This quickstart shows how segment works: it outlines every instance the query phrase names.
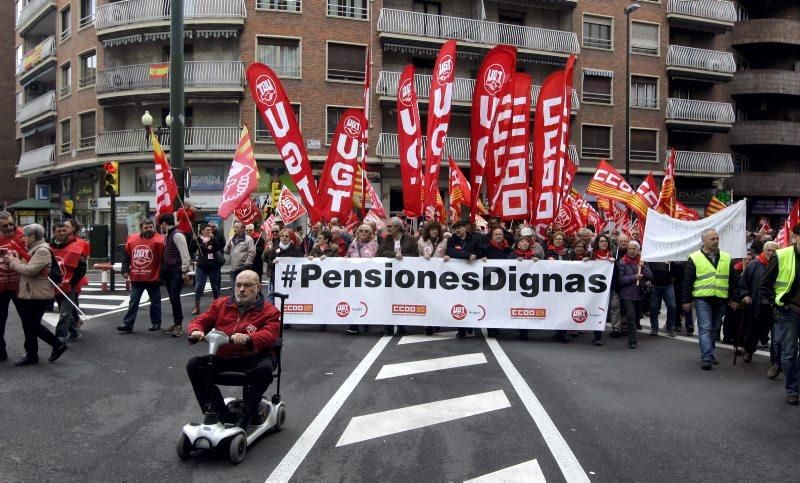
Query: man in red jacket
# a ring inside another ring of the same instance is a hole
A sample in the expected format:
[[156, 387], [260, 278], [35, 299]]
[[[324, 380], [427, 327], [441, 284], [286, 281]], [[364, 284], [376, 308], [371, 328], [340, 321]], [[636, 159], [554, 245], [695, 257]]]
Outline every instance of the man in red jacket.
[[140, 300], [143, 292], [147, 291], [150, 302], [150, 312], [151, 326], [148, 331], [158, 331], [161, 326], [160, 268], [162, 263], [165, 244], [165, 240], [162, 235], [155, 233], [155, 225], [153, 219], [145, 219], [140, 224], [140, 234], [134, 234], [129, 236], [126, 242], [124, 256], [122, 264], [122, 273], [125, 278], [131, 281], [131, 291], [129, 299], [129, 307], [123, 319], [122, 324], [116, 328], [120, 333], [128, 333], [132, 332], [138, 311]]
[[[10, 301], [13, 302], [19, 314], [20, 310], [18, 303], [17, 294], [19, 282], [19, 274], [8, 266], [4, 259], [0, 258], [0, 363], [8, 358], [5, 344], [4, 335]], [[25, 244], [22, 229], [15, 225], [13, 216], [8, 211], [0, 211], [0, 249], [15, 251], [20, 255], [26, 254]]]
[[258, 275], [253, 270], [244, 270], [236, 277], [234, 296], [216, 299], [206, 312], [195, 318], [188, 326], [189, 342], [196, 342], [204, 339], [205, 334], [215, 328], [230, 336], [230, 344], [220, 347], [212, 365], [212, 355], [193, 357], [187, 364], [187, 371], [200, 407], [205, 412], [216, 412], [222, 421], [230, 421], [231, 417], [219, 389], [213, 382], [216, 375], [223, 371], [247, 372], [255, 382], [247, 387], [244, 413], [236, 423], [245, 430], [256, 413], [262, 397], [273, 378], [274, 354], [272, 348], [280, 334], [280, 312], [262, 296]]

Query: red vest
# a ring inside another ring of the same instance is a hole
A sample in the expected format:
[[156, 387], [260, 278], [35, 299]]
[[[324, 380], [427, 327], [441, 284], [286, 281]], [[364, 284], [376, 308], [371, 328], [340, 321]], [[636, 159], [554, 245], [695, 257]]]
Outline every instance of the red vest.
[[[59, 288], [68, 294], [73, 290], [70, 285], [70, 281], [83, 255], [83, 245], [72, 238], [72, 241], [57, 249], [51, 242], [50, 247], [60, 267], [63, 278]], [[81, 283], [75, 287], [75, 292], [79, 294]], [[58, 295], [60, 295], [57, 290], [53, 290]]]
[[[90, 245], [89, 241], [81, 238], [75, 235], [75, 240], [82, 248], [82, 255], [88, 262], [90, 254]], [[80, 286], [84, 286], [88, 285], [89, 281], [87, 276], [83, 276], [80, 282]]]
[[162, 261], [165, 243], [164, 237], [160, 234], [156, 234], [150, 239], [142, 237], [140, 233], [129, 236], [125, 246], [125, 251], [129, 255], [130, 259], [129, 277], [132, 282], [154, 282], [159, 280], [159, 274]]
[[[0, 291], [18, 291], [19, 277], [18, 272], [11, 270], [9, 266], [0, 257]], [[6, 237], [0, 234], [0, 247], [15, 251], [23, 258], [22, 255], [27, 255], [22, 229], [17, 227], [14, 234], [10, 237]]]

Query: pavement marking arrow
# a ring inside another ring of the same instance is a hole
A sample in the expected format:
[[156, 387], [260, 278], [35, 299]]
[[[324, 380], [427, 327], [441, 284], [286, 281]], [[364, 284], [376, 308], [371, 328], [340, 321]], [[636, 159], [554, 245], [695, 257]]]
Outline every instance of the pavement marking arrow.
[[384, 365], [376, 376], [376, 380], [442, 370], [482, 364], [488, 363], [483, 353], [472, 353], [468, 354], [414, 361]]
[[489, 392], [438, 401], [385, 411], [352, 418], [336, 445], [338, 447], [411, 430], [507, 408], [511, 406], [503, 390]]
[[523, 463], [509, 467], [472, 479], [463, 481], [463, 483], [542, 483], [547, 482], [536, 459], [534, 459]]
[[424, 335], [412, 335], [404, 336], [399, 340], [398, 345], [402, 345], [416, 343], [439, 341], [443, 340], [454, 339], [456, 338], [457, 331], [449, 331], [445, 332], [439, 332], [434, 334], [430, 336]]

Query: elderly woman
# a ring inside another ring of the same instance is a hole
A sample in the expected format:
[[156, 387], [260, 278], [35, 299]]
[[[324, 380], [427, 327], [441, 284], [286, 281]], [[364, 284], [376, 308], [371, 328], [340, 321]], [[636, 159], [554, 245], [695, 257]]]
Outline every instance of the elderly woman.
[[629, 349], [636, 349], [637, 341], [637, 325], [642, 316], [642, 308], [641, 304], [642, 294], [645, 284], [649, 284], [652, 279], [652, 275], [648, 265], [643, 263], [640, 256], [640, 244], [635, 241], [629, 241], [627, 248], [627, 252], [617, 264], [618, 281], [620, 302], [623, 315], [627, 321]]
[[3, 250], [3, 256], [10, 269], [20, 274], [18, 296], [19, 302], [18, 306], [23, 327], [25, 355], [15, 362], [15, 366], [38, 364], [38, 337], [53, 347], [49, 362], [55, 362], [68, 347], [40, 323], [47, 306], [52, 304], [54, 297], [54, 289], [48, 277], [53, 257], [52, 253], [44, 239], [45, 231], [40, 224], [32, 224], [23, 227], [23, 237], [29, 257], [28, 261], [20, 259], [15, 251]]
[[[444, 233], [439, 222], [435, 221], [430, 221], [421, 228], [421, 233], [420, 237], [417, 241], [419, 255], [426, 259], [435, 258], [444, 258], [450, 233]], [[432, 334], [440, 328], [432, 326], [426, 326], [426, 335], [434, 335]]]
[[[283, 228], [279, 232], [277, 244], [270, 246], [268, 244], [262, 257], [267, 264], [270, 280], [269, 287], [270, 295], [274, 290], [275, 286], [274, 282], [275, 262], [278, 257], [301, 257], [304, 255], [301, 247], [293, 242], [293, 231], [287, 228]], [[275, 300], [271, 294], [268, 298], [271, 303]]]
[[[356, 229], [354, 240], [351, 243], [345, 255], [348, 258], [372, 258], [376, 256], [378, 249], [378, 244], [374, 236], [374, 232], [372, 226], [368, 224], [363, 224]], [[349, 326], [345, 333], [354, 335], [359, 333], [359, 326], [354, 324]], [[363, 327], [365, 334], [369, 326], [365, 325]]]
[[[318, 233], [317, 239], [308, 255], [308, 260], [312, 260], [316, 258], [323, 260], [329, 257], [340, 257], [340, 248], [338, 244], [333, 241], [332, 231], [324, 230]], [[319, 331], [327, 331], [327, 325], [322, 323], [319, 327]]]
[[566, 246], [566, 239], [565, 234], [559, 231], [554, 233], [552, 236], [552, 240], [546, 251], [545, 255], [548, 260], [557, 260], [570, 261], [574, 260], [574, 252]]

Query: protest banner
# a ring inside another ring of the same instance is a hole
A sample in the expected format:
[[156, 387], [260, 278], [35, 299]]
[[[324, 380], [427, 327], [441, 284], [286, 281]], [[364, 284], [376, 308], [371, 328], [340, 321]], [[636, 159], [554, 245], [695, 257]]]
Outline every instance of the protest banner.
[[277, 258], [275, 268], [275, 290], [289, 295], [285, 307], [285, 322], [295, 324], [390, 324], [424, 326], [582, 330], [604, 330], [609, 296], [609, 289], [614, 265], [604, 261], [581, 262], [496, 260], [468, 262], [461, 260], [428, 259], [407, 257], [402, 260], [386, 258], [356, 259], [329, 258], [310, 261], [304, 258]]

